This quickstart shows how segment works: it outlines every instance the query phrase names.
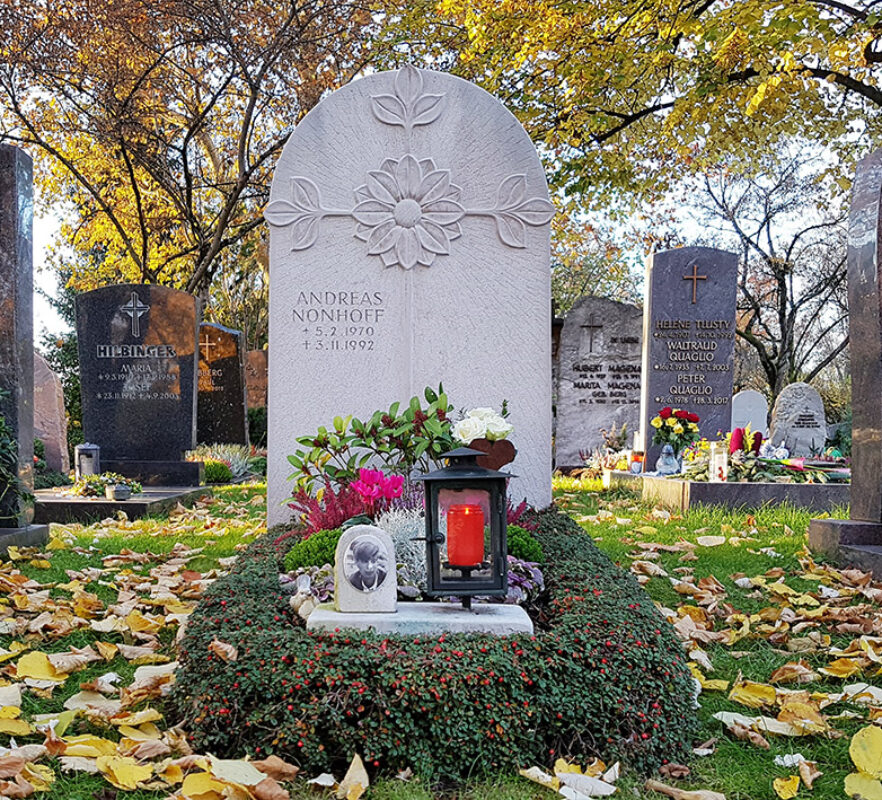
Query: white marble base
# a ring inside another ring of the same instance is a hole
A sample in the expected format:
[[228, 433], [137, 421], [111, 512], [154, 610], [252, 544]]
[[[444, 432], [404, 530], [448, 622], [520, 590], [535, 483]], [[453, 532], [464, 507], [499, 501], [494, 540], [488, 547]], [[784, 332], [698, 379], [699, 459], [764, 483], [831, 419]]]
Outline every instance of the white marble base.
[[345, 628], [361, 630], [371, 629], [377, 633], [411, 635], [450, 633], [483, 633], [500, 636], [533, 634], [532, 622], [524, 609], [515, 605], [489, 604], [475, 604], [471, 610], [465, 610], [457, 603], [420, 602], [416, 603], [399, 603], [397, 613], [348, 613], [335, 611], [332, 603], [320, 604], [308, 617], [307, 626], [308, 630], [332, 631]]

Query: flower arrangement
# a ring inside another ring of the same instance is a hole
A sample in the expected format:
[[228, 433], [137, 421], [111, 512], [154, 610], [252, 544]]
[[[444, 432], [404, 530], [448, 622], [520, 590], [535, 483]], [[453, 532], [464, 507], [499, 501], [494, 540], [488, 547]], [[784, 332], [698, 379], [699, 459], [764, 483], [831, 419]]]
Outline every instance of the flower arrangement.
[[485, 438], [490, 441], [505, 440], [514, 429], [512, 425], [506, 421], [507, 412], [503, 403], [503, 413], [499, 414], [494, 409], [484, 407], [474, 408], [466, 412], [465, 417], [455, 424], [452, 429], [452, 434], [455, 439], [466, 446], [476, 439]]
[[380, 470], [361, 468], [359, 472], [359, 478], [350, 484], [351, 489], [358, 493], [364, 502], [368, 516], [374, 518], [388, 507], [390, 501], [401, 497], [404, 481], [404, 475], [386, 475]]
[[664, 407], [659, 411], [658, 415], [650, 421], [650, 425], [656, 429], [653, 439], [653, 444], [670, 444], [676, 453], [680, 453], [688, 445], [698, 440], [699, 436], [699, 415], [680, 409], [673, 409], [669, 407]]

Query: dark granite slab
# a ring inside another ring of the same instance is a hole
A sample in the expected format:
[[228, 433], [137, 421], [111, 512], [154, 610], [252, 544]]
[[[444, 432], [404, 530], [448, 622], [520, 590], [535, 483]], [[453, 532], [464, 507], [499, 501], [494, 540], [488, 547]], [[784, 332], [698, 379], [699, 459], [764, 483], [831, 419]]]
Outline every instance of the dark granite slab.
[[198, 390], [197, 437], [199, 443], [225, 443], [248, 444], [244, 354], [244, 333], [217, 324], [202, 322], [199, 331], [199, 367]]
[[126, 459], [146, 461], [176, 461], [195, 446], [198, 310], [193, 295], [156, 285], [125, 284], [100, 288], [76, 297], [78, 344], [82, 385], [83, 425], [86, 440], [101, 447], [101, 460]]
[[[17, 444], [17, 473], [22, 486], [29, 492], [33, 487], [33, 249], [32, 237], [33, 217], [32, 161], [24, 151], [8, 145], [0, 145], [0, 387], [8, 391], [8, 396], [0, 400], [0, 410]], [[6, 492], [0, 500], [0, 529], [26, 527], [32, 518], [32, 509], [16, 493]]]
[[0, 556], [5, 557], [9, 546], [20, 547], [42, 547], [49, 542], [49, 526], [45, 524], [31, 524], [27, 526], [12, 528], [0, 528]]
[[787, 504], [815, 511], [829, 511], [835, 507], [848, 505], [850, 492], [849, 484], [723, 483], [697, 482], [648, 476], [644, 476], [642, 498], [644, 502], [658, 503], [668, 508], [683, 512], [695, 505], [717, 505], [729, 508], [741, 508], [754, 509], [769, 505]]
[[113, 501], [102, 498], [89, 498], [65, 496], [57, 488], [36, 491], [35, 518], [42, 523], [60, 523], [81, 522], [86, 523], [114, 516], [118, 510], [124, 511], [129, 519], [133, 519], [169, 513], [178, 503], [187, 506], [192, 505], [198, 498], [212, 494], [211, 488], [167, 487], [151, 487], [125, 501]]
[[204, 462], [174, 461], [144, 461], [107, 459], [101, 459], [102, 471], [109, 472], [116, 472], [124, 476], [138, 481], [144, 486], [158, 487], [169, 486], [198, 486], [204, 481]]
[[731, 423], [738, 258], [734, 253], [703, 247], [687, 247], [654, 254], [648, 263], [646, 301], [644, 312], [641, 409], [641, 429], [644, 433], [647, 470], [653, 469], [662, 447], [652, 444], [653, 429], [648, 422], [664, 407], [680, 408], [699, 415], [700, 434], [713, 440], [719, 431], [728, 432]]

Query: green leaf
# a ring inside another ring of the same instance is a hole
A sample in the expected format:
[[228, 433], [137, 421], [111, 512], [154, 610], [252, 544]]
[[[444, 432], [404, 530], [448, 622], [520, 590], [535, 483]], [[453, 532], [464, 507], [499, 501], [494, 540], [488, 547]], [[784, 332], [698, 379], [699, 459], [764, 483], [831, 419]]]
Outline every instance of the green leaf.
[[409, 423], [402, 425], [395, 429], [392, 434], [395, 437], [399, 437], [406, 433], [412, 431], [413, 427], [413, 423]]
[[416, 446], [414, 450], [414, 455], [417, 459], [421, 457], [426, 451], [430, 444], [430, 440], [421, 440]]
[[420, 399], [415, 396], [411, 398], [409, 406], [411, 411], [415, 413], [416, 411], [420, 410], [421, 406]]
[[437, 401], [438, 397], [437, 393], [430, 387], [426, 387], [424, 391], [424, 395], [427, 402], [433, 404]]
[[398, 411], [401, 403], [397, 401], [391, 405], [388, 412], [389, 416], [394, 418], [398, 415]]
[[443, 436], [443, 424], [435, 417], [430, 417], [424, 422], [424, 426], [427, 431], [434, 436]]
[[324, 426], [320, 426], [318, 429], [318, 434], [321, 436], [327, 435], [327, 428]]
[[333, 422], [333, 426], [336, 431], [342, 431], [343, 425], [343, 418], [339, 415], [334, 417]]

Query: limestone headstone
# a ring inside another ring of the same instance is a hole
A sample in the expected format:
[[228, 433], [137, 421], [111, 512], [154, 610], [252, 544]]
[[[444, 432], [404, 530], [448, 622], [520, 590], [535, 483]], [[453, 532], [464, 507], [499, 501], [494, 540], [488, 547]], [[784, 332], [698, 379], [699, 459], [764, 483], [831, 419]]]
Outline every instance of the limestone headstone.
[[748, 424], [754, 432], [758, 431], [765, 435], [768, 428], [768, 402], [763, 394], [754, 390], [744, 390], [735, 394], [732, 399], [732, 421], [730, 430], [737, 428], [745, 428]]
[[243, 354], [243, 332], [212, 323], [202, 322], [199, 331], [199, 366], [197, 420], [197, 440], [203, 444], [219, 443], [248, 444], [247, 417], [245, 393], [245, 374]]
[[407, 67], [355, 80], [322, 100], [296, 127], [279, 159], [265, 216], [270, 224], [270, 353], [268, 487], [269, 523], [276, 524], [289, 518], [283, 500], [291, 492], [289, 455], [298, 436], [311, 434], [340, 414], [366, 415], [424, 392], [424, 387], [442, 382], [455, 407], [496, 406], [508, 400], [517, 450], [518, 496], [541, 508], [551, 500], [550, 220], [554, 213], [536, 149], [517, 119], [487, 92], [450, 74]]
[[124, 284], [104, 287], [79, 295], [76, 300], [78, 344], [82, 390], [84, 436], [86, 441], [99, 445], [102, 466], [104, 470], [141, 472], [121, 462], [148, 462], [181, 463], [184, 452], [195, 447], [198, 355], [197, 347], [198, 313], [196, 299], [190, 294], [158, 285]]
[[[33, 242], [32, 236], [33, 216], [32, 160], [25, 152], [9, 145], [0, 145], [0, 386], [6, 393], [0, 400], [0, 410], [17, 444], [17, 471], [20, 482], [27, 492], [33, 489]], [[33, 509], [19, 497], [19, 493], [5, 492], [0, 501], [0, 528], [16, 528], [27, 526], [33, 518]]]
[[267, 403], [268, 375], [268, 366], [267, 351], [262, 349], [248, 351], [245, 366], [247, 401], [248, 408], [266, 407]]
[[798, 382], [787, 385], [780, 393], [773, 408], [769, 438], [774, 445], [784, 445], [793, 457], [807, 457], [819, 454], [824, 449], [827, 428], [822, 398], [818, 392], [809, 384]]
[[397, 610], [397, 579], [395, 550], [391, 537], [380, 528], [370, 525], [355, 525], [344, 531], [338, 543], [335, 556], [335, 609], [339, 612], [392, 613]]
[[34, 351], [34, 437], [39, 439], [44, 443], [46, 464], [49, 469], [66, 474], [70, 469], [70, 463], [67, 439], [67, 421], [63, 389], [60, 378], [51, 368], [43, 356]]
[[575, 304], [565, 319], [561, 338], [557, 395], [557, 425], [555, 443], [555, 463], [557, 467], [582, 466], [581, 453], [588, 453], [604, 445], [601, 430], [620, 429], [623, 423], [627, 425], [628, 440], [639, 424], [641, 364], [642, 312], [638, 307], [598, 297], [584, 297]]
[[645, 291], [641, 410], [641, 423], [647, 464], [654, 465], [660, 453], [660, 445], [652, 445], [653, 429], [648, 422], [664, 407], [679, 408], [698, 415], [701, 436], [713, 439], [719, 433], [728, 431], [731, 420], [738, 259], [735, 254], [706, 247], [687, 247], [653, 254], [648, 263]]

